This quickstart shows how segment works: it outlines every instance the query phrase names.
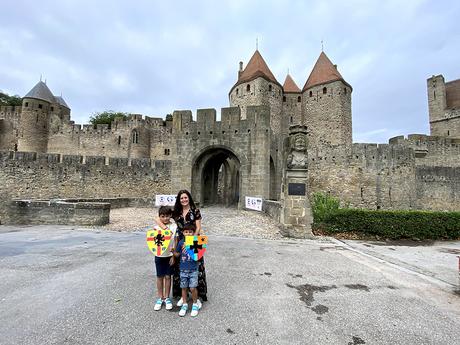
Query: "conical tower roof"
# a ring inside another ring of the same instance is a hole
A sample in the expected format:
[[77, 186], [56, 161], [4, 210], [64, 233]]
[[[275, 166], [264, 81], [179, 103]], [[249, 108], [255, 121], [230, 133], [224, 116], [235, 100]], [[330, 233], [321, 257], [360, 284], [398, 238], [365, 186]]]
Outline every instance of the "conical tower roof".
[[61, 96], [54, 96], [55, 99], [57, 103], [69, 109], [70, 109], [70, 108], [65, 101]]
[[305, 84], [302, 91], [303, 91], [314, 86], [340, 80], [347, 84], [347, 85], [351, 87], [344, 79], [330, 60], [324, 52], [321, 53], [314, 66], [312, 71]]
[[295, 82], [289, 74], [287, 74], [283, 87], [283, 91], [286, 93], [300, 93], [301, 91], [299, 87], [297, 86]]
[[26, 98], [32, 98], [46, 101], [50, 103], [54, 103], [54, 97], [52, 93], [44, 82], [40, 81], [23, 97]]
[[238, 85], [255, 79], [261, 77], [267, 80], [277, 84], [281, 87], [281, 85], [276, 79], [258, 50], [257, 49], [249, 61], [246, 67], [239, 76], [238, 80], [232, 89]]

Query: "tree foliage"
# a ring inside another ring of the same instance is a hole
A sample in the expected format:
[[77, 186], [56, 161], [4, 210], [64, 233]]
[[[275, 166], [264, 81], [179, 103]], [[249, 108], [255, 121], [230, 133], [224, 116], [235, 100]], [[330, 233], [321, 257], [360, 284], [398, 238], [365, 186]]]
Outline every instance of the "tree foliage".
[[125, 120], [128, 118], [128, 114], [123, 112], [118, 112], [111, 110], [105, 110], [107, 111], [93, 113], [90, 118], [90, 123], [94, 125], [101, 124], [108, 124], [110, 127], [110, 124], [118, 118], [119, 119]]
[[17, 106], [21, 106], [22, 104], [22, 99], [21, 97], [17, 95], [9, 96], [8, 94], [1, 92], [0, 93], [0, 105]]

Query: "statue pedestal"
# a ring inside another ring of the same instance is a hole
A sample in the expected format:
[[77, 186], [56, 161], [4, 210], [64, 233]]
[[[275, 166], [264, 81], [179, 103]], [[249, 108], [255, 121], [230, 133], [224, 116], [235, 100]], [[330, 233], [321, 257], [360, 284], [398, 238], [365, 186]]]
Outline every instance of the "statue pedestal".
[[311, 230], [312, 217], [310, 203], [309, 203], [307, 186], [308, 176], [308, 155], [307, 148], [308, 144], [307, 135], [307, 127], [302, 125], [298, 125], [289, 127], [289, 136], [285, 142], [286, 167], [283, 173], [282, 198], [284, 202], [283, 210], [281, 216], [281, 221], [284, 226], [284, 232], [286, 236], [298, 238], [313, 238], [314, 236]]
[[307, 169], [288, 169], [285, 171], [284, 186], [283, 184], [284, 205], [281, 220], [284, 226], [284, 234], [287, 236], [297, 238], [313, 238], [314, 236], [311, 230], [311, 224], [313, 220], [307, 190]]

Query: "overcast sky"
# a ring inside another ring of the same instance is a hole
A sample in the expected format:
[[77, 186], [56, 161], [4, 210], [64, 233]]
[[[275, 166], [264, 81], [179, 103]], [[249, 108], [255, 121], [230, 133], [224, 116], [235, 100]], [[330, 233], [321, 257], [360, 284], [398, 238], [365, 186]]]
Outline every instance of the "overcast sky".
[[414, 133], [429, 133], [426, 87], [426, 79], [434, 74], [443, 74], [447, 81], [460, 78], [460, 0], [439, 1], [403, 0], [379, 1], [354, 0], [342, 1], [254, 1], [242, 0], [220, 1], [85, 1], [20, 1], [2, 0], [0, 28], [0, 90], [12, 94], [24, 95], [43, 77], [54, 94], [61, 94], [72, 109], [72, 119], [79, 123], [87, 123], [90, 115], [96, 111], [113, 110], [162, 117], [176, 109], [182, 109], [219, 108], [228, 106], [228, 92], [236, 80], [239, 60], [247, 63], [254, 52], [258, 37], [259, 50], [278, 81], [283, 84], [288, 70], [301, 89], [321, 51], [321, 41], [324, 40], [324, 50], [346, 80], [353, 88], [353, 138], [355, 142], [387, 142], [391, 136]]

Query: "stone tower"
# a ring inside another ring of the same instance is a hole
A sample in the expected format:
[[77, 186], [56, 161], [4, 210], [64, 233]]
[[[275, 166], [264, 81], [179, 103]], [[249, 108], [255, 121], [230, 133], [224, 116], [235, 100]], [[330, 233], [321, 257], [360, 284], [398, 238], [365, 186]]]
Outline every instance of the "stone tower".
[[441, 74], [436, 76], [433, 76], [427, 80], [427, 90], [429, 110], [430, 132], [431, 136], [445, 136], [449, 137], [460, 138], [460, 79], [448, 82], [445, 82], [444, 78]]
[[300, 89], [289, 74], [288, 74], [283, 85], [283, 107], [282, 132], [287, 135], [289, 127], [295, 124], [299, 124], [303, 123], [302, 116], [302, 106], [301, 108], [302, 100], [302, 93]]
[[339, 72], [336, 65], [333, 65], [324, 52], [322, 52], [315, 64], [313, 69], [304, 86], [302, 92], [302, 111], [305, 122], [308, 128], [309, 142], [310, 147], [319, 147], [333, 145], [344, 145], [349, 148], [352, 144], [352, 130], [351, 99], [352, 87], [344, 79]]
[[19, 125], [18, 150], [23, 151], [44, 153], [47, 152], [49, 128], [49, 114], [54, 111], [55, 98], [45, 83], [40, 81], [23, 98], [21, 119]]
[[242, 119], [246, 119], [247, 106], [251, 106], [268, 105], [270, 109], [270, 125], [274, 133], [280, 133], [281, 129], [281, 125], [283, 88], [273, 75], [263, 58], [257, 49], [247, 64], [245, 70], [241, 61], [238, 75], [238, 80], [229, 92], [229, 102], [231, 107], [240, 107]]

